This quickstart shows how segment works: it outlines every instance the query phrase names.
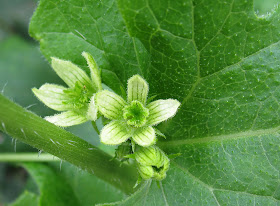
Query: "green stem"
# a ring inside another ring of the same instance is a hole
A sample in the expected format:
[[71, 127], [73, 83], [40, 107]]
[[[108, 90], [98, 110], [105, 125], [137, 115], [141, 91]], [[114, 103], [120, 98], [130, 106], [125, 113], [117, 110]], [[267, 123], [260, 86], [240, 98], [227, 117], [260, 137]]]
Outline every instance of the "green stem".
[[0, 162], [47, 162], [56, 161], [60, 161], [60, 159], [50, 154], [42, 154], [38, 155], [38, 153], [0, 153]]
[[41, 150], [51, 154], [69, 162], [91, 173], [117, 187], [128, 194], [134, 191], [132, 189], [137, 179], [137, 174], [136, 169], [130, 166], [126, 165], [119, 166], [119, 162], [116, 160], [109, 161], [113, 158], [101, 150], [78, 137], [48, 122], [36, 115], [28, 111], [16, 104], [12, 102], [0, 94], [0, 130], [21, 141]]
[[95, 121], [92, 121], [92, 125], [97, 134], [100, 135], [100, 133]]

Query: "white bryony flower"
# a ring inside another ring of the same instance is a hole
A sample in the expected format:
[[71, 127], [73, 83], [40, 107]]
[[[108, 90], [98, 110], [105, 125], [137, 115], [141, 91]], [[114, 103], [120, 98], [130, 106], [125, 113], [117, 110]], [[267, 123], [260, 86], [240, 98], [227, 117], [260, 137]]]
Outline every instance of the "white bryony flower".
[[170, 162], [169, 158], [166, 155], [162, 150], [155, 146], [152, 146], [148, 147], [142, 147], [137, 151], [135, 153], [135, 159], [137, 163], [138, 171], [141, 177], [146, 180], [151, 178], [159, 181], [164, 179], [169, 168]]
[[177, 110], [180, 105], [179, 101], [173, 99], [159, 100], [146, 104], [148, 92], [148, 84], [140, 75], [134, 75], [128, 80], [127, 95], [127, 102], [120, 96], [108, 90], [102, 90], [96, 94], [96, 103], [99, 112], [112, 121], [103, 128], [100, 135], [101, 141], [102, 143], [112, 145], [117, 145], [126, 141], [130, 138], [132, 142], [145, 147], [155, 144], [156, 140], [156, 130], [152, 127], [172, 117], [176, 114]]
[[97, 108], [94, 100], [96, 92], [102, 90], [100, 72], [94, 59], [89, 53], [83, 52], [82, 54], [86, 60], [88, 65], [90, 69], [90, 77], [80, 68], [71, 62], [52, 57], [52, 61], [51, 63], [52, 67], [57, 74], [68, 86], [68, 88], [66, 87], [54, 84], [49, 84], [47, 83], [43, 85], [38, 89], [34, 88], [32, 90], [36, 97], [46, 105], [55, 110], [62, 112], [53, 116], [49, 116], [45, 117], [46, 120], [58, 126], [66, 127], [83, 123], [89, 120], [94, 122], [97, 118]]

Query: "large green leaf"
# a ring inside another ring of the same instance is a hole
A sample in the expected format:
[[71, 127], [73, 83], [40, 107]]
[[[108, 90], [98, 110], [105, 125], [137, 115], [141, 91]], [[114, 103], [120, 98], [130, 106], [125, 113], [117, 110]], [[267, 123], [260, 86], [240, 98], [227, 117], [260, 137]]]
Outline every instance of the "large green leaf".
[[29, 173], [36, 183], [39, 189], [39, 194], [32, 193], [27, 190], [12, 204], [10, 206], [34, 206], [38, 205], [47, 206], [57, 205], [66, 206], [72, 206], [70, 205], [77, 206], [82, 205], [73, 190], [67, 182], [64, 177], [57, 173], [50, 167], [46, 165], [38, 163], [24, 163], [22, 165]]
[[[133, 196], [126, 200], [132, 205], [257, 205], [279, 205], [280, 194], [279, 185], [280, 153], [279, 140], [280, 116], [279, 98], [280, 72], [279, 65], [280, 15], [278, 10], [266, 18], [259, 18], [253, 13], [253, 0], [226, 0], [222, 1], [184, 0], [173, 1], [159, 0], [133, 1], [129, 0], [83, 1], [74, 1], [42, 0], [32, 20], [30, 27], [30, 34], [40, 41], [41, 49], [48, 60], [53, 56], [70, 60], [81, 65], [85, 65], [80, 54], [83, 50], [93, 54], [101, 68], [115, 73], [124, 86], [128, 77], [136, 73], [142, 74], [148, 81], [150, 86], [150, 95], [157, 94], [157, 98], [175, 98], [181, 101], [182, 105], [177, 115], [171, 120], [158, 126], [167, 135], [167, 140], [158, 144], [168, 153], [181, 153], [182, 155], [173, 160], [167, 178], [157, 187], [155, 183], [147, 183]], [[127, 204], [124, 202], [115, 204]]]
[[22, 206], [26, 205], [31, 206], [38, 206], [39, 201], [39, 197], [37, 195], [27, 191], [25, 191], [16, 201], [9, 205], [12, 206]]
[[[80, 204], [72, 189], [68, 183], [59, 175], [54, 172], [51, 168], [46, 165], [35, 163], [27, 163], [23, 164], [24, 167], [30, 174], [35, 180], [39, 188], [40, 192], [39, 205], [50, 206], [54, 205], [69, 206], [71, 205], [76, 206], [80, 205]], [[20, 204], [23, 205], [25, 204]]]
[[119, 190], [108, 183], [107, 183], [94, 175], [84, 171], [79, 170], [77, 167], [66, 162], [58, 163], [53, 162], [52, 164], [56, 170], [57, 173], [64, 177], [65, 181], [70, 185], [75, 194], [82, 206], [92, 206], [98, 203], [108, 202], [112, 202], [121, 200], [125, 197], [124, 193]]

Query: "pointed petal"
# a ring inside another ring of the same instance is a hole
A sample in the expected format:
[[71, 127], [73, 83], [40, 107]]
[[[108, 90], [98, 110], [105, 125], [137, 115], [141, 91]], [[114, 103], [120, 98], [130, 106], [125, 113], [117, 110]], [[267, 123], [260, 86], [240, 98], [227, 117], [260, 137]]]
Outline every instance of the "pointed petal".
[[166, 100], [158, 100], [153, 102], [146, 106], [149, 110], [150, 114], [147, 119], [147, 124], [150, 125], [155, 125], [172, 117], [176, 114], [177, 110], [180, 105], [180, 102], [176, 100], [172, 99], [168, 99]]
[[68, 88], [66, 88], [62, 86], [51, 84], [43, 84], [39, 89], [33, 88], [32, 90], [36, 97], [46, 105], [51, 108], [58, 111], [64, 111], [68, 110], [72, 108], [71, 105], [64, 104], [65, 101], [69, 100], [69, 98], [64, 92], [64, 90]]
[[98, 106], [98, 110], [107, 118], [112, 120], [121, 118], [123, 113], [122, 109], [123, 109], [126, 103], [123, 98], [116, 94], [107, 90], [102, 90], [102, 91], [97, 93], [96, 96], [96, 105]]
[[52, 57], [52, 67], [58, 75], [69, 87], [74, 88], [76, 83], [76, 82], [80, 82], [81, 84], [85, 86], [90, 90], [94, 89], [93, 88], [92, 83], [90, 79], [84, 71], [80, 68], [71, 62]]
[[130, 133], [122, 123], [118, 121], [112, 121], [103, 128], [100, 135], [101, 142], [105, 144], [112, 145], [116, 145], [120, 144], [124, 142], [129, 138], [131, 137]]
[[101, 79], [100, 70], [99, 70], [97, 65], [94, 59], [89, 53], [85, 52], [82, 53], [82, 54], [86, 60], [89, 67], [90, 68], [91, 76], [92, 81], [96, 90], [97, 91], [102, 90]]
[[46, 120], [58, 126], [65, 127], [71, 126], [73, 125], [77, 125], [83, 123], [87, 121], [87, 118], [83, 116], [79, 115], [72, 111], [68, 111], [66, 112], [62, 112], [62, 113], [51, 116], [49, 116], [45, 117]]
[[146, 103], [147, 96], [149, 88], [147, 82], [139, 75], [135, 75], [129, 79], [128, 82], [128, 86], [127, 90], [128, 96], [128, 102], [135, 101], [133, 100], [137, 100], [139, 101], [145, 105]]
[[98, 111], [97, 106], [95, 102], [95, 95], [93, 95], [90, 101], [87, 113], [87, 119], [93, 121], [95, 121], [97, 119], [97, 115]]
[[156, 140], [155, 130], [150, 126], [148, 127], [140, 128], [136, 130], [132, 137], [135, 142], [139, 145], [145, 147], [155, 144]]

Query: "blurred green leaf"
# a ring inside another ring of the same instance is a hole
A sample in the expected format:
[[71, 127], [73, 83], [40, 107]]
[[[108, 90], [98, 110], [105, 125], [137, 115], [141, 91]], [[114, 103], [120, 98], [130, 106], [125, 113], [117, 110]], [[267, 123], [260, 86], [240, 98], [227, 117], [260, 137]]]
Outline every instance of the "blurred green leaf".
[[273, 14], [274, 10], [278, 7], [278, 5], [280, 2], [279, 0], [254, 0], [254, 9], [257, 15], [260, 16], [265, 15], [265, 16], [272, 12]]
[[31, 44], [23, 40], [20, 37], [14, 36], [9, 38], [4, 41], [0, 41], [0, 91], [10, 98], [17, 102], [25, 107], [29, 107], [30, 110], [44, 116], [49, 115], [54, 113], [42, 104], [37, 99], [34, 95], [31, 90], [32, 87], [39, 87], [46, 82], [60, 84], [62, 82], [48, 64], [42, 57], [35, 44]]
[[126, 195], [118, 189], [109, 184], [95, 176], [94, 175], [82, 170], [71, 164], [66, 162], [59, 163], [51, 163], [55, 168], [57, 173], [61, 175], [65, 180], [72, 188], [75, 194], [83, 206], [92, 206], [99, 203], [108, 202], [112, 202], [122, 200]]
[[65, 180], [59, 175], [55, 173], [55, 171], [46, 165], [37, 163], [24, 163], [23, 166], [35, 180], [38, 186], [40, 191], [40, 195], [39, 199], [40, 205], [49, 206], [59, 205], [62, 206], [72, 206], [70, 205], [76, 206], [81, 205], [78, 200], [69, 184], [65, 182]]
[[37, 1], [35, 0], [1, 0], [0, 3], [0, 41], [10, 36], [11, 35], [18, 35], [24, 38], [25, 39], [31, 39], [28, 35], [28, 26], [30, 18], [36, 6]]
[[11, 204], [8, 205], [10, 206], [38, 206], [39, 204], [39, 199], [38, 195], [31, 193], [27, 191], [24, 191], [24, 193], [18, 197], [16, 201]]

